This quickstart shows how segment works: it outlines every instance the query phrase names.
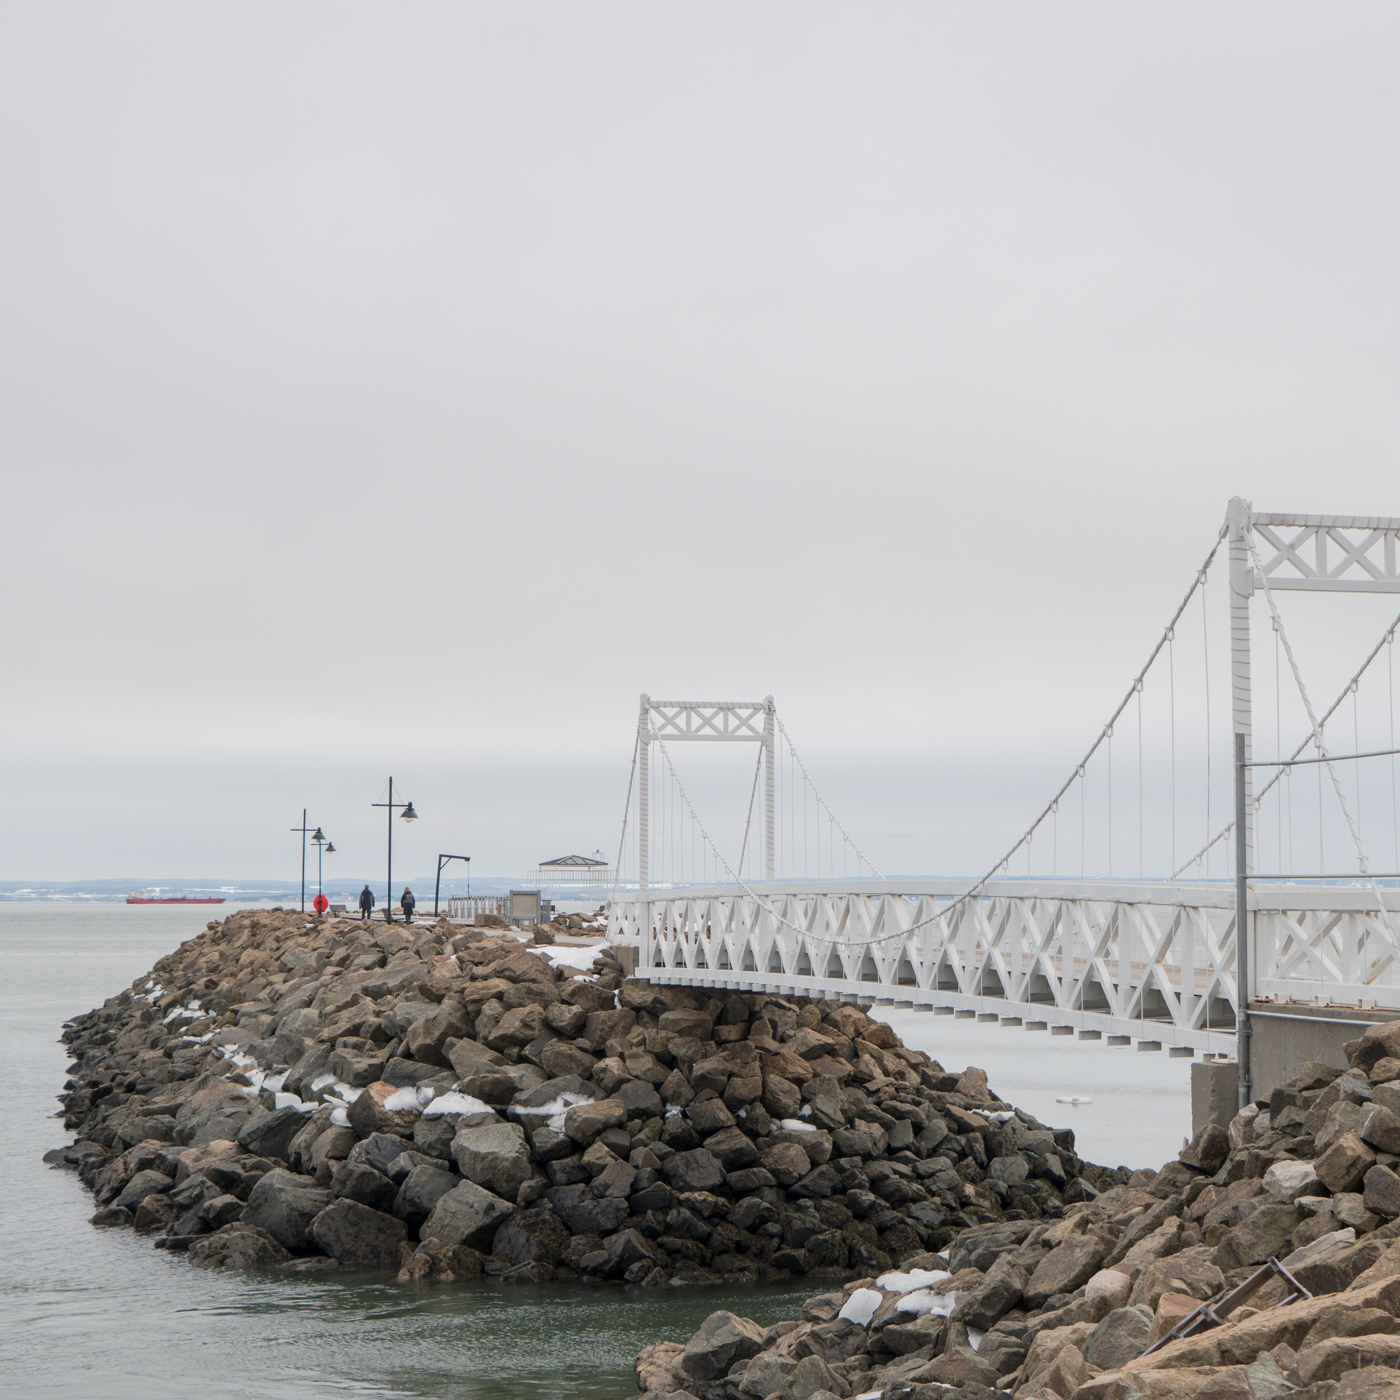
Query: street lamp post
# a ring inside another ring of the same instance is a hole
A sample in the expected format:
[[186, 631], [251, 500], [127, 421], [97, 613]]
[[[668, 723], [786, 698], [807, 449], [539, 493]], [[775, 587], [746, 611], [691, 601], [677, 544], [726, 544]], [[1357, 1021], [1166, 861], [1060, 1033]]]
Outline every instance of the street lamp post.
[[384, 910], [385, 921], [389, 923], [393, 923], [392, 906], [392, 823], [395, 810], [401, 808], [401, 819], [408, 823], [416, 820], [418, 815], [411, 802], [403, 803], [395, 803], [393, 799], [393, 780], [391, 775], [388, 787], [388, 801], [383, 803], [373, 803], [372, 806], [386, 808], [388, 839], [388, 858], [386, 880], [386, 896]]
[[336, 849], [318, 826], [310, 839], [318, 848], [318, 893], [314, 906], [318, 914], [324, 914], [326, 903], [323, 893], [322, 866], [322, 854], [334, 853]]
[[[469, 863], [471, 858], [467, 856], [444, 854], [439, 854], [438, 859], [437, 874], [435, 882], [434, 905], [434, 918], [438, 916], [438, 904], [441, 872], [445, 864], [454, 859]], [[468, 884], [468, 896], [469, 894], [469, 882]]]
[[[289, 829], [293, 832], [300, 832], [302, 836], [302, 853], [300, 909], [304, 914], [305, 900], [306, 862], [306, 846], [307, 836], [311, 829], [307, 826], [306, 809], [303, 809], [303, 820], [300, 827]], [[318, 836], [321, 834], [318, 827], [316, 831]]]

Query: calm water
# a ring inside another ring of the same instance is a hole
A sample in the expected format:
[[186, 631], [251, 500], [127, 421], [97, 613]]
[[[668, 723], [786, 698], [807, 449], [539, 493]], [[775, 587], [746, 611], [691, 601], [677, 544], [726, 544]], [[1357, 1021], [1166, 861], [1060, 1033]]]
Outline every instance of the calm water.
[[[0, 1395], [22, 1397], [90, 1395], [106, 1400], [215, 1400], [370, 1395], [486, 1400], [609, 1400], [634, 1394], [630, 1358], [649, 1341], [684, 1339], [717, 1307], [731, 1307], [766, 1324], [794, 1315], [808, 1286], [732, 1290], [508, 1289], [487, 1283], [404, 1287], [387, 1280], [294, 1279], [198, 1272], [126, 1231], [97, 1231], [87, 1224], [93, 1201], [71, 1173], [44, 1168], [41, 1153], [68, 1140], [53, 1114], [68, 1058], [56, 1039], [63, 1020], [100, 1003], [201, 927], [210, 911], [153, 907], [0, 904], [0, 977], [8, 995], [0, 1024], [0, 1063], [5, 1071], [5, 1179], [0, 1206]], [[1046, 1120], [1078, 1129], [1085, 1155], [1112, 1164], [1155, 1165], [1175, 1154], [1190, 1117], [1185, 1064], [970, 1023], [895, 1012], [888, 1017], [908, 1040], [955, 1069], [974, 1062], [986, 1069], [999, 1092]], [[1076, 1110], [1054, 1104], [1055, 1093], [1090, 1094], [1095, 1105]]]

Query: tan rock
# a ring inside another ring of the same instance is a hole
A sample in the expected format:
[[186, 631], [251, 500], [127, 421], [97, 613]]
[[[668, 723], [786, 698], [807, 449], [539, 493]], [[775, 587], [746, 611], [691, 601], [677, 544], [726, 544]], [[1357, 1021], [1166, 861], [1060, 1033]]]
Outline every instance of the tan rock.
[[1314, 1163], [1319, 1178], [1334, 1195], [1353, 1190], [1363, 1179], [1367, 1171], [1375, 1164], [1377, 1154], [1355, 1133], [1346, 1131]]
[[1306, 1386], [1322, 1381], [1336, 1380], [1346, 1372], [1373, 1366], [1393, 1368], [1400, 1364], [1400, 1337], [1393, 1333], [1330, 1338], [1300, 1353], [1296, 1362], [1300, 1382]]
[[[1125, 1371], [1247, 1364], [1282, 1343], [1296, 1349], [1324, 1311], [1336, 1305], [1336, 1297], [1322, 1296], [1263, 1311], [1210, 1332], [1168, 1343], [1159, 1351], [1126, 1364], [1121, 1370]], [[1400, 1310], [1400, 1278], [1388, 1278], [1364, 1288], [1355, 1288], [1346, 1295], [1353, 1306], [1380, 1308], [1394, 1317]]]
[[1154, 1344], [1171, 1331], [1201, 1306], [1201, 1300], [1186, 1294], [1167, 1292], [1159, 1296], [1147, 1345]]

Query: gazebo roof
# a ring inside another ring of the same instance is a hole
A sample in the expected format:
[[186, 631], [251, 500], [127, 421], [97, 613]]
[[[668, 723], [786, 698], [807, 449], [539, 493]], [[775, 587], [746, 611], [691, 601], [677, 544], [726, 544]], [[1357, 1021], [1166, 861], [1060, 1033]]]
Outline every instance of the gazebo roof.
[[539, 863], [541, 868], [550, 867], [604, 867], [608, 863], [604, 860], [599, 860], [579, 855], [571, 855]]

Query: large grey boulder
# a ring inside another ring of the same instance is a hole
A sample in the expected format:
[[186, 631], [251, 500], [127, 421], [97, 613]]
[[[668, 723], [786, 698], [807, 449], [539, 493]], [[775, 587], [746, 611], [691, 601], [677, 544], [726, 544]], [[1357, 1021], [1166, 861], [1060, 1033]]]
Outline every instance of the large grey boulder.
[[1024, 1298], [1030, 1308], [1039, 1308], [1052, 1296], [1062, 1293], [1072, 1293], [1087, 1281], [1103, 1264], [1106, 1253], [1104, 1245], [1092, 1235], [1078, 1235], [1054, 1248], [1039, 1261], [1024, 1290]]
[[[725, 1181], [725, 1170], [719, 1159], [706, 1148], [696, 1148], [689, 1151], [676, 1153], [664, 1162], [663, 1170], [671, 1187], [678, 1192], [697, 1191], [715, 1192]], [[775, 1170], [774, 1175], [781, 1181], [781, 1177]]]
[[331, 1194], [338, 1199], [349, 1199], [377, 1211], [390, 1210], [397, 1195], [397, 1188], [389, 1178], [366, 1164], [346, 1161], [336, 1165], [331, 1176]]
[[1148, 1344], [1154, 1317], [1152, 1309], [1142, 1305], [1114, 1310], [1098, 1323], [1086, 1339], [1081, 1348], [1085, 1361], [1105, 1371], [1115, 1371], [1142, 1353]]
[[306, 1124], [307, 1119], [296, 1107], [288, 1106], [249, 1120], [242, 1128], [237, 1139], [239, 1146], [258, 1156], [288, 1161], [292, 1141]]
[[628, 1216], [629, 1208], [626, 1200], [618, 1197], [594, 1197], [591, 1184], [568, 1185], [552, 1189], [547, 1194], [549, 1200], [572, 1234], [593, 1234], [605, 1236], [615, 1231]]
[[997, 1257], [979, 1285], [959, 1299], [952, 1315], [954, 1321], [985, 1332], [1018, 1303], [1029, 1281], [1027, 1271], [1013, 1261], [1009, 1255], [1004, 1254]]
[[392, 1207], [393, 1214], [415, 1229], [425, 1221], [442, 1197], [458, 1185], [461, 1179], [449, 1171], [421, 1164], [413, 1168], [402, 1181]]
[[1291, 1235], [1302, 1221], [1301, 1213], [1294, 1204], [1263, 1204], [1229, 1232], [1216, 1248], [1215, 1262], [1223, 1270], [1227, 1271], [1252, 1264], [1261, 1264], [1271, 1257], [1280, 1257], [1287, 1254]]
[[452, 1142], [452, 1155], [463, 1177], [512, 1202], [523, 1183], [531, 1178], [530, 1151], [524, 1130], [518, 1123], [497, 1120], [459, 1129]]
[[569, 1234], [553, 1210], [543, 1206], [528, 1211], [518, 1212], [497, 1230], [492, 1247], [493, 1255], [515, 1265], [538, 1262], [551, 1266], [555, 1265], [569, 1240]]
[[468, 1032], [470, 1022], [465, 1006], [453, 996], [443, 1000], [434, 1011], [409, 1027], [405, 1038], [415, 1060], [423, 1064], [450, 1067], [451, 1063], [445, 1050], [447, 1043], [464, 1037]]
[[749, 1360], [763, 1350], [763, 1329], [756, 1323], [727, 1311], [719, 1311], [710, 1315], [687, 1343], [679, 1363], [680, 1371], [697, 1381], [711, 1381], [726, 1375], [735, 1362]]
[[192, 1266], [203, 1268], [225, 1268], [234, 1269], [275, 1266], [288, 1261], [290, 1256], [287, 1250], [266, 1231], [245, 1221], [228, 1225], [191, 1243], [187, 1257]]
[[464, 1244], [483, 1251], [489, 1250], [496, 1229], [514, 1213], [515, 1206], [470, 1181], [463, 1181], [441, 1197], [420, 1229], [420, 1239], [436, 1238], [442, 1244], [449, 1247]]
[[171, 1178], [153, 1169], [147, 1169], [133, 1174], [113, 1203], [117, 1207], [133, 1211], [149, 1195], [169, 1192], [173, 1184]]
[[428, 1156], [446, 1161], [451, 1158], [451, 1143], [459, 1125], [447, 1115], [421, 1118], [414, 1128], [413, 1141], [418, 1150]]
[[345, 1159], [348, 1163], [362, 1163], [385, 1175], [389, 1174], [392, 1162], [402, 1153], [409, 1150], [408, 1143], [401, 1137], [392, 1134], [374, 1133], [362, 1139], [353, 1146]]
[[310, 1241], [309, 1228], [312, 1220], [332, 1202], [331, 1192], [316, 1187], [313, 1179], [278, 1168], [264, 1174], [250, 1192], [242, 1223], [263, 1229], [287, 1250], [304, 1249]]
[[397, 1264], [399, 1246], [406, 1238], [406, 1227], [402, 1221], [350, 1199], [338, 1199], [317, 1215], [311, 1224], [310, 1234], [322, 1251], [348, 1267], [385, 1270]]

